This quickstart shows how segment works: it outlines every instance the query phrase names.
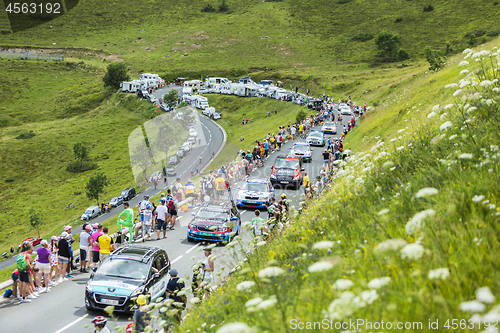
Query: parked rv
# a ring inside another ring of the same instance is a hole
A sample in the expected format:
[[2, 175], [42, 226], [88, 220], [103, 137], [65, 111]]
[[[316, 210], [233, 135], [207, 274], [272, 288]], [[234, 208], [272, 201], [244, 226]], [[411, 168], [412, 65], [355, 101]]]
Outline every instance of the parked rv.
[[192, 102], [191, 105], [194, 106], [194, 107], [202, 110], [208, 107], [209, 107], [209, 105], [206, 97], [200, 96], [193, 96]]

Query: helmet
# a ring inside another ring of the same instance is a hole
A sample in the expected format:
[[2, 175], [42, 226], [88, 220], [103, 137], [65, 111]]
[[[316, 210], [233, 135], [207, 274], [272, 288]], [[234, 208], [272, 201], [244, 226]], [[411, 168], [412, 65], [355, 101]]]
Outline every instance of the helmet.
[[149, 199], [149, 195], [144, 195], [144, 199]]
[[98, 325], [105, 325], [107, 321], [107, 318], [103, 316], [98, 316], [96, 317], [92, 320], [92, 322], [93, 324]]
[[282, 197], [283, 199], [287, 197], [285, 193], [282, 193], [281, 195], [281, 199]]

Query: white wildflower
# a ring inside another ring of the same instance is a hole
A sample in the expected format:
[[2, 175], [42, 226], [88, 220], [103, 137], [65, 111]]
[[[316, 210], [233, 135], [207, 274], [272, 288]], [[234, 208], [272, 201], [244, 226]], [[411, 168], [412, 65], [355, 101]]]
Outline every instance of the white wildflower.
[[256, 309], [265, 309], [272, 306], [277, 303], [277, 300], [274, 298], [270, 298], [272, 299], [265, 300], [260, 303], [256, 306]]
[[474, 59], [478, 59], [483, 58], [490, 55], [492, 53], [488, 50], [482, 50], [473, 54], [472, 54], [471, 58]]
[[461, 154], [457, 157], [460, 159], [472, 159], [473, 157], [473, 155], [468, 153], [465, 153]]
[[468, 48], [466, 49], [464, 49], [463, 54], [471, 54], [475, 52], [471, 49], [469, 48]]
[[391, 279], [390, 277], [384, 277], [380, 278], [377, 278], [373, 279], [368, 283], [368, 287], [371, 289], [378, 289], [390, 283]]
[[402, 146], [395, 148], [399, 151], [403, 150], [405, 147], [406, 146]]
[[340, 298], [336, 299], [329, 304], [328, 313], [328, 318], [332, 320], [339, 320], [351, 316], [357, 308], [353, 303], [355, 296], [353, 293], [346, 291], [341, 294]]
[[431, 118], [437, 115], [438, 114], [434, 112], [430, 112], [427, 116], [427, 118]]
[[440, 126], [440, 130], [442, 131], [446, 130], [451, 127], [452, 127], [453, 123], [452, 125], [451, 121], [448, 121], [444, 123]]
[[494, 91], [498, 93], [500, 93], [500, 88], [498, 87], [496, 87], [492, 89]]
[[243, 281], [236, 286], [237, 290], [243, 291], [241, 290], [247, 290], [251, 288], [255, 285], [255, 282], [251, 281]]
[[480, 202], [484, 200], [485, 198], [485, 196], [483, 195], [475, 195], [472, 199], [473, 202]]
[[381, 252], [390, 251], [394, 251], [398, 250], [406, 245], [407, 243], [405, 240], [401, 239], [390, 239], [385, 241], [384, 241], [377, 245], [375, 249], [377, 251]]
[[367, 291], [363, 291], [360, 295], [360, 296], [354, 298], [353, 303], [358, 307], [364, 307], [367, 305], [371, 304], [378, 298], [378, 294], [376, 290], [369, 290]]
[[257, 297], [249, 300], [245, 303], [245, 307], [250, 307], [255, 306], [262, 302], [264, 300], [260, 297]]
[[471, 112], [477, 110], [477, 107], [473, 106], [472, 106], [468, 108], [467, 111], [467, 112]]
[[258, 272], [258, 277], [260, 278], [264, 278], [275, 277], [285, 273], [286, 272], [282, 269], [278, 267], [270, 266], [272, 267], [267, 267], [263, 269]]
[[389, 213], [390, 210], [387, 208], [385, 209], [383, 209], [376, 214], [379, 216], [381, 216], [386, 214]]
[[413, 244], [408, 244], [403, 247], [400, 251], [402, 260], [403, 259], [417, 260], [422, 257], [425, 251], [424, 247], [420, 244], [412, 243]]
[[496, 208], [496, 205], [492, 204], [490, 204], [489, 203], [488, 208], [492, 210]]
[[312, 247], [312, 249], [329, 249], [333, 247], [334, 246], [334, 242], [330, 241], [322, 241], [315, 243]]
[[457, 136], [455, 133], [453, 136], [452, 134], [449, 138], [449, 140], [452, 140], [456, 138]]
[[444, 108], [447, 109], [448, 109], [454, 106], [454, 104], [447, 104], [447, 106], [446, 104]]
[[268, 243], [265, 241], [260, 241], [256, 243], [256, 246], [260, 246], [258, 247], [266, 245]]
[[437, 279], [446, 280], [450, 274], [449, 269], [447, 268], [437, 268], [439, 269], [430, 270], [428, 274], [428, 278], [431, 279]]
[[486, 88], [491, 86], [492, 84], [493, 83], [489, 80], [483, 80], [480, 84], [481, 87], [485, 87]]
[[476, 290], [476, 299], [481, 302], [484, 303], [494, 303], [496, 298], [495, 297], [492, 293], [489, 287], [481, 287]]
[[363, 178], [359, 177], [355, 179], [355, 184], [358, 186], [360, 186], [365, 183], [364, 182]]
[[464, 60], [464, 61], [461, 62], [457, 65], [460, 67], [466, 66], [469, 65], [469, 62]]
[[350, 288], [354, 285], [352, 281], [348, 279], [339, 279], [335, 281], [336, 282], [332, 285], [332, 289], [341, 290], [346, 290]]
[[428, 196], [430, 196], [438, 194], [439, 191], [435, 188], [431, 187], [426, 187], [428, 188], [423, 188], [418, 191], [415, 196], [416, 198], [420, 198]]
[[468, 80], [462, 80], [464, 79], [460, 80], [460, 83], [459, 88], [461, 89], [467, 86], [472, 84], [472, 82]]
[[412, 219], [410, 219], [407, 223], [405, 227], [405, 229], [408, 235], [412, 235], [420, 231], [425, 224], [424, 224], [423, 220], [428, 217], [431, 216], [435, 215], [436, 212], [432, 209], [428, 209], [426, 210], [425, 210], [415, 214]]
[[257, 331], [246, 324], [241, 322], [235, 322], [233, 323], [225, 324], [215, 332], [220, 333], [252, 333]]
[[453, 93], [454, 98], [455, 97], [456, 97], [462, 94], [463, 90], [461, 89], [459, 89], [457, 90]]
[[194, 297], [192, 298], [188, 301], [192, 304], [196, 304], [200, 302], [200, 299], [198, 297]]
[[[499, 322], [500, 320], [500, 305], [496, 305], [485, 315], [484, 315], [481, 321], [484, 322], [488, 323]], [[472, 316], [474, 317], [476, 317], [480, 316], [476, 314]], [[480, 319], [480, 317], [478, 321], [475, 322], [479, 322]]]
[[460, 303], [459, 308], [459, 309], [463, 311], [476, 312], [481, 312], [485, 310], [485, 305], [478, 301], [474, 300], [472, 301], [464, 302]]
[[[434, 107], [433, 105], [432, 111], [438, 111], [440, 107], [440, 105], [435, 105]], [[447, 85], [446, 87], [448, 87]]]
[[389, 168], [393, 166], [395, 164], [391, 161], [388, 161], [382, 164], [384, 165], [381, 165], [385, 168]]
[[312, 273], [319, 272], [331, 269], [334, 265], [332, 263], [325, 261], [319, 261], [309, 266], [308, 271]]
[[458, 84], [456, 83], [452, 83], [447, 85], [446, 84], [445, 88], [457, 88], [458, 86]]
[[469, 72], [469, 70], [465, 69], [461, 71], [460, 74], [463, 75], [470, 73]]

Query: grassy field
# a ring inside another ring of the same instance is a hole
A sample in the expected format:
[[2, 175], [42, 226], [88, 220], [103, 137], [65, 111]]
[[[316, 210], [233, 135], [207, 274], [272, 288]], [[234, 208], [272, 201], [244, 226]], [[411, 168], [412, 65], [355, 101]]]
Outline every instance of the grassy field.
[[[149, 1], [147, 6], [139, 6], [131, 1], [110, 1], [82, 0], [72, 11], [52, 21], [22, 32], [11, 33], [7, 20], [0, 20], [0, 45], [15, 47], [46, 47], [75, 53], [75, 57], [104, 61], [124, 60], [136, 74], [142, 71], [164, 73], [171, 79], [178, 75], [196, 78], [210, 73], [225, 76], [237, 76], [258, 70], [295, 69], [307, 74], [328, 69], [348, 69], [351, 65], [370, 67], [375, 59], [376, 49], [373, 36], [382, 31], [397, 32], [402, 36], [402, 47], [407, 50], [412, 59], [422, 58], [425, 45], [442, 48], [448, 40], [456, 50], [466, 47], [466, 34], [475, 30], [480, 42], [484, 36], [487, 40], [500, 33], [497, 0], [432, 1], [433, 11], [424, 12], [425, 2], [391, 0], [382, 2], [378, 1], [358, 0], [335, 2], [322, 0], [296, 1], [228, 0], [229, 13], [204, 13], [200, 10], [210, 3], [218, 7], [219, 3], [210, 1], [194, 2], [185, 0]], [[368, 38], [372, 38], [362, 42], [355, 39], [361, 35]]]
[[[495, 253], [499, 250], [498, 236], [500, 150], [498, 115], [499, 100], [498, 60], [482, 52], [467, 58], [470, 64], [458, 65], [464, 56], [453, 57], [445, 70], [425, 78], [412, 89], [402, 86], [385, 95], [387, 102], [379, 107], [348, 135], [346, 142], [356, 153], [338, 175], [331, 189], [308, 208], [281, 236], [264, 246], [256, 246], [239, 271], [209, 299], [190, 312], [179, 332], [192, 332], [203, 326], [206, 332], [214, 332], [228, 324], [238, 322], [240, 331], [263, 330], [274, 332], [293, 332], [294, 325], [326, 321], [326, 326], [309, 327], [310, 331], [318, 331], [357, 318], [362, 318], [366, 321], [356, 328], [365, 331], [373, 330], [365, 323], [386, 322], [394, 329], [398, 322], [410, 322], [414, 331], [431, 331], [428, 321], [439, 322], [437, 330], [453, 329], [454, 322], [450, 318], [463, 318], [461, 331], [476, 332], [488, 328], [484, 324], [499, 313], [494, 304], [500, 289], [498, 272], [493, 268], [496, 261]], [[456, 92], [458, 85], [445, 88], [450, 83], [461, 81], [463, 89]], [[478, 67], [482, 69], [480, 78], [473, 74]]]

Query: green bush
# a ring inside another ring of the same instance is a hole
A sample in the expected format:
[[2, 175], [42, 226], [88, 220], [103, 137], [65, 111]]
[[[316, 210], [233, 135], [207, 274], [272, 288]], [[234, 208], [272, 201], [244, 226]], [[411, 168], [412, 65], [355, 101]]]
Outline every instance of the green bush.
[[77, 160], [69, 163], [65, 169], [69, 172], [75, 173], [79, 173], [95, 169], [97, 168], [97, 164]]
[[450, 41], [446, 42], [445, 49], [445, 55], [449, 55], [453, 53], [454, 51], [454, 50], [450, 42], [448, 42]]
[[475, 34], [470, 34], [468, 40], [467, 39], [467, 44], [471, 47], [473, 47], [477, 45], [477, 38]]
[[5, 178], [5, 182], [12, 182], [16, 179], [14, 177], [10, 176], [9, 176]]
[[436, 71], [440, 69], [444, 66], [445, 62], [442, 56], [440, 51], [436, 50], [429, 46], [428, 45], [425, 49], [425, 54], [426, 58], [429, 63], [429, 70], [434, 71]]
[[307, 115], [305, 111], [301, 109], [296, 116], [296, 123], [300, 123]]
[[399, 23], [403, 21], [403, 18], [401, 17], [399, 17], [394, 20], [396, 21], [394, 22]]
[[374, 38], [374, 35], [370, 33], [361, 33], [356, 35], [351, 39], [354, 41], [356, 41], [365, 42]]
[[29, 139], [35, 136], [36, 134], [34, 132], [30, 131], [31, 132], [26, 132], [21, 134], [16, 137], [16, 139]]
[[487, 35], [491, 37], [496, 37], [500, 35], [500, 29], [496, 29], [491, 31], [487, 34]]
[[211, 4], [210, 3], [206, 5], [201, 9], [201, 12], [212, 13], [216, 12], [216, 8]]
[[434, 7], [431, 5], [427, 5], [429, 6], [425, 6], [423, 9], [424, 12], [430, 12], [434, 10]]
[[465, 37], [470, 37], [471, 35], [475, 35], [475, 37], [480, 37], [486, 34], [487, 33], [483, 30], [472, 30], [474, 31], [470, 31], [465, 34]]
[[402, 49], [399, 49], [398, 52], [398, 59], [399, 61], [403, 61], [409, 59], [409, 55], [406, 50]]
[[225, 0], [222, 0], [222, 2], [219, 7], [219, 12], [224, 13], [222, 12], [227, 12], [229, 11], [229, 7], [226, 2]]
[[343, 4], [351, 2], [353, 0], [338, 0], [339, 5], [340, 4]]

